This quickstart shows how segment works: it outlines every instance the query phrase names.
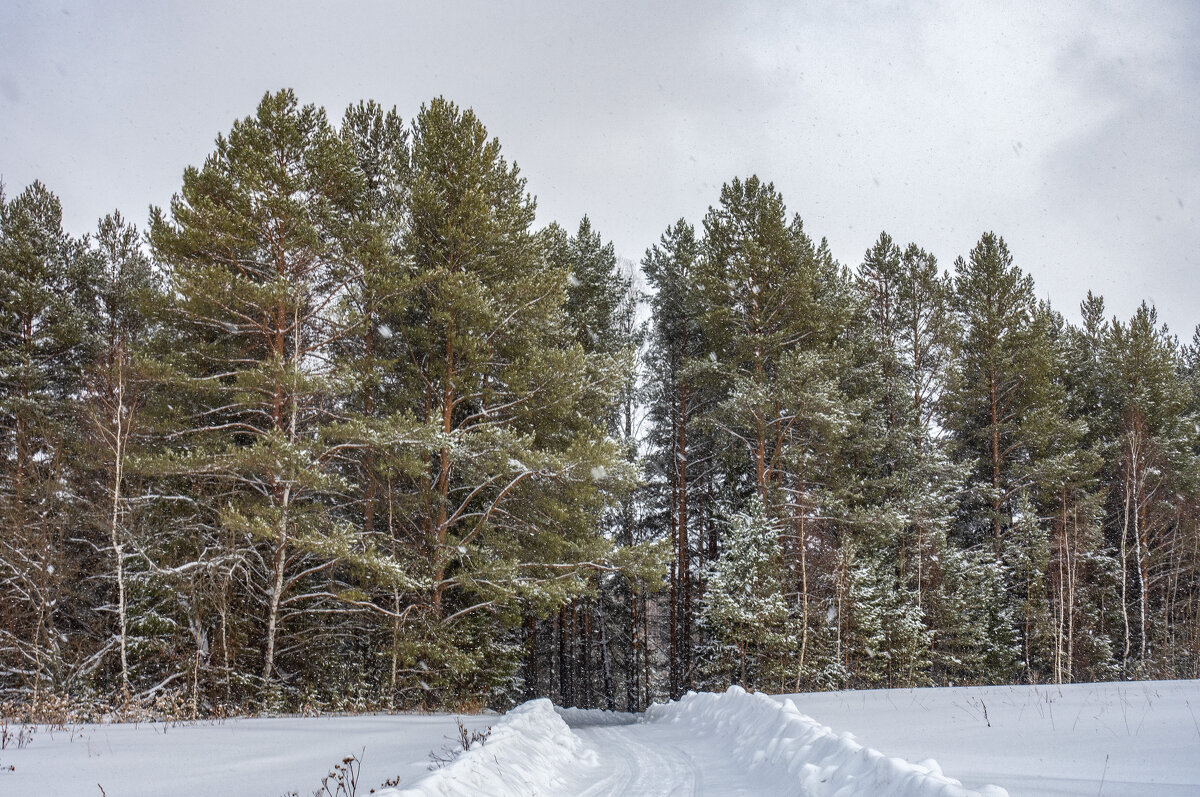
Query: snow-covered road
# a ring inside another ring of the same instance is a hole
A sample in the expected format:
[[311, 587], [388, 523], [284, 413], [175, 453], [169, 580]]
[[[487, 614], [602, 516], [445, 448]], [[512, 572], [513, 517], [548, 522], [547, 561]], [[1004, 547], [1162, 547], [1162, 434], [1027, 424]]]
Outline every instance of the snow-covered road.
[[568, 718], [568, 723], [587, 749], [595, 753], [595, 766], [579, 772], [576, 779], [567, 783], [562, 791], [584, 797], [610, 797], [614, 795], [644, 795], [648, 797], [665, 797], [669, 795], [760, 795], [767, 797], [781, 793], [779, 784], [756, 776], [756, 770], [748, 770], [734, 761], [724, 740], [710, 736], [694, 737], [678, 726], [654, 723], [638, 723], [630, 716], [628, 725], [590, 724], [585, 720]]
[[695, 753], [679, 744], [679, 740], [662, 733], [662, 728], [635, 724], [627, 726], [597, 726], [578, 729], [577, 733], [588, 748], [597, 754], [596, 775], [580, 773], [578, 781], [572, 785], [578, 795], [590, 797], [606, 797], [610, 795], [637, 794], [652, 797], [675, 794], [704, 794], [706, 777], [697, 762]]

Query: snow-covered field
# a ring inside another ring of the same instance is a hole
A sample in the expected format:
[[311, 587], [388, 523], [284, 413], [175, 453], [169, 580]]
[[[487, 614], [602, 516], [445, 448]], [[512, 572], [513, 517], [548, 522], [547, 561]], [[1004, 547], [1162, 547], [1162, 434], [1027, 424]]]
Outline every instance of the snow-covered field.
[[468, 729], [494, 728], [490, 738], [444, 768], [429, 772], [430, 753], [448, 748], [459, 734], [455, 716], [382, 716], [305, 719], [258, 719], [186, 726], [87, 726], [51, 734], [43, 728], [25, 749], [0, 749], [0, 795], [148, 796], [313, 794], [332, 765], [352, 752], [363, 760], [357, 795], [363, 797], [389, 779], [399, 777], [400, 789], [375, 792], [388, 795], [651, 795], [655, 794], [764, 795], [1003, 795], [1200, 795], [1200, 681], [1063, 686], [890, 690], [763, 697], [734, 690], [724, 695], [692, 695], [675, 704], [654, 707], [644, 716], [553, 709], [546, 700], [528, 703], [505, 716], [463, 717]]
[[1012, 686], [835, 692], [788, 696], [800, 710], [858, 738], [864, 744], [913, 761], [932, 755], [947, 773], [968, 783], [997, 783], [1014, 795], [1087, 795], [1091, 797], [1200, 795], [1200, 681], [1154, 681], [1054, 686]]
[[[15, 766], [14, 771], [0, 771], [0, 797], [102, 797], [137, 797], [281, 797], [295, 791], [302, 797], [310, 797], [332, 766], [350, 753], [362, 757], [359, 797], [397, 775], [406, 783], [426, 774], [431, 752], [439, 752], [459, 735], [455, 716], [438, 715], [379, 716], [232, 720], [223, 723], [167, 726], [157, 724], [80, 726], [73, 731], [48, 732], [41, 728], [26, 749], [0, 751], [0, 767]], [[496, 716], [462, 717], [468, 727], [481, 729], [498, 721]]]

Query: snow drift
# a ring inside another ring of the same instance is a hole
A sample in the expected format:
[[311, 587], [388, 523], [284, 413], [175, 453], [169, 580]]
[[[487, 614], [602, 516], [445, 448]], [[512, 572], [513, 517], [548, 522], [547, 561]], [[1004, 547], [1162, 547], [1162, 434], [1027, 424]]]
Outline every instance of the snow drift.
[[386, 789], [374, 792], [377, 797], [480, 797], [491, 794], [496, 797], [561, 794], [566, 774], [584, 765], [595, 765], [595, 757], [559, 716], [550, 701], [544, 698], [527, 702], [509, 712], [495, 724], [486, 740], [463, 752], [451, 762], [402, 790]]
[[728, 741], [730, 753], [746, 768], [771, 769], [771, 779], [783, 786], [794, 785], [794, 794], [810, 797], [848, 797], [852, 795], [876, 795], [880, 797], [1008, 797], [1005, 789], [989, 785], [977, 791], [966, 789], [960, 782], [942, 774], [940, 767], [931, 758], [916, 765], [861, 745], [848, 733], [837, 733], [800, 712], [791, 700], [779, 702], [762, 694], [751, 694], [734, 685], [724, 694], [690, 693], [675, 703], [654, 705], [647, 711], [645, 721], [687, 724], [698, 731], [720, 736]]
[[[916, 765], [860, 745], [849, 733], [840, 734], [802, 714], [789, 699], [781, 703], [761, 694], [751, 694], [735, 686], [723, 694], [691, 693], [675, 703], [653, 705], [638, 722], [681, 726], [680, 738], [717, 737], [736, 763], [761, 782], [768, 781], [778, 793], [820, 797], [867, 795], [882, 797], [1007, 797], [1006, 790], [991, 785], [975, 792], [943, 774], [932, 759]], [[377, 792], [382, 797], [440, 797], [478, 795], [497, 797], [567, 794], [586, 770], [600, 766], [599, 758], [564, 721], [564, 716], [576, 727], [629, 724], [635, 720], [632, 715], [554, 708], [545, 698], [521, 705], [495, 724], [488, 739], [406, 789]]]

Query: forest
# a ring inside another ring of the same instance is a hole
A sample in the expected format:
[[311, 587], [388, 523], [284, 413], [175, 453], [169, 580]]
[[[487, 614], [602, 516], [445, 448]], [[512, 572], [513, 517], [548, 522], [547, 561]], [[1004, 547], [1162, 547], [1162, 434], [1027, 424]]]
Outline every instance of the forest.
[[186, 167], [178, 193], [140, 229], [116, 211], [81, 238], [63, 231], [61, 202], [45, 185], [0, 188], [0, 702], [32, 716], [63, 705], [87, 718], [148, 707], [194, 717], [239, 713], [504, 707], [540, 695], [565, 705], [639, 711], [652, 702], [735, 684], [763, 691], [1200, 677], [1200, 333], [1181, 342], [1144, 302], [1129, 319], [1108, 316], [1102, 297], [1085, 293], [1076, 323], [1041, 298], [1000, 235], [988, 231], [947, 269], [922, 247], [881, 234], [859, 264], [840, 264], [770, 183], [754, 175], [726, 182], [702, 219], [671, 221], [632, 270], [589, 220], [539, 227], [530, 187], [473, 111], [433, 98], [409, 120], [371, 100], [352, 105], [338, 122], [285, 89], [219, 136], [203, 165]]

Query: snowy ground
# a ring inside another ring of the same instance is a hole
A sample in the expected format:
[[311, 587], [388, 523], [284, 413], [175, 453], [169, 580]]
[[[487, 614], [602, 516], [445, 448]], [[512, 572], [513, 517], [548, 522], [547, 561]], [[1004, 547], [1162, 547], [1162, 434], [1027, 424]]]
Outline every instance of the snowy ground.
[[788, 695], [801, 711], [854, 735], [864, 744], [913, 761], [933, 755], [946, 772], [968, 783], [998, 783], [1014, 795], [1086, 795], [1093, 797], [1200, 795], [1200, 681], [1157, 681], [1124, 683], [858, 691]]
[[545, 701], [535, 701], [501, 717], [464, 717], [469, 728], [495, 727], [490, 739], [445, 768], [429, 773], [430, 752], [447, 748], [458, 734], [454, 716], [379, 716], [344, 718], [246, 720], [188, 726], [90, 726], [52, 734], [41, 728], [27, 748], [0, 750], [0, 781], [0, 795], [67, 795], [148, 796], [312, 794], [331, 765], [352, 752], [364, 758], [358, 796], [399, 775], [402, 790], [381, 792], [390, 797], [424, 795], [833, 795], [1003, 795], [1167, 795], [1200, 794], [1200, 681], [1065, 686], [900, 690], [793, 695], [774, 698], [739, 693], [691, 696], [678, 703], [654, 708], [643, 717], [554, 709]]
[[[15, 766], [14, 771], [0, 771], [0, 794], [4, 797], [102, 797], [131, 797], [280, 797], [295, 791], [302, 797], [311, 796], [330, 767], [349, 753], [363, 758], [359, 797], [397, 775], [406, 783], [426, 774], [431, 752], [440, 752], [458, 732], [455, 716], [382, 716], [231, 720], [220, 724], [165, 726], [158, 724], [81, 726], [72, 731], [48, 732], [41, 728], [26, 749], [0, 751], [0, 767]], [[467, 726], [480, 729], [496, 722], [497, 716], [462, 717]]]

